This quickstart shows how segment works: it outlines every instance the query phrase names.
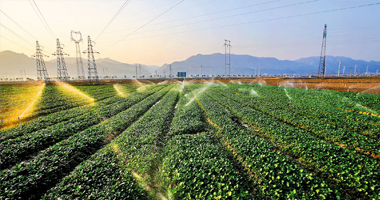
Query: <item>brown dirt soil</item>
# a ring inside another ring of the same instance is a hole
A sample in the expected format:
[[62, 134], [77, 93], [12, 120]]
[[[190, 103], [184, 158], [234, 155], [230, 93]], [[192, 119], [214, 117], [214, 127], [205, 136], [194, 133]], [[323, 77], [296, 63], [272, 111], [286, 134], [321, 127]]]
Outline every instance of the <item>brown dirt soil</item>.
[[[102, 85], [119, 84], [156, 84], [163, 83], [167, 84], [176, 83], [180, 83], [184, 80], [187, 82], [192, 83], [220, 82], [227, 83], [231, 82], [254, 83], [259, 83], [277, 86], [279, 85], [293, 87], [315, 89], [322, 89], [342, 91], [357, 92], [362, 92], [369, 93], [380, 94], [380, 77], [371, 77], [349, 78], [324, 78], [320, 79], [316, 78], [266, 78], [235, 78], [231, 79], [217, 78], [197, 79], [199, 78], [192, 79], [140, 79], [137, 81], [134, 79], [123, 79], [103, 80], [99, 80], [98, 84]], [[41, 82], [33, 81], [25, 81], [23, 82], [0, 82], [0, 85], [11, 85], [15, 86], [36, 85], [41, 84]], [[88, 81], [69, 81], [68, 83], [72, 85], [92, 85], [96, 83], [89, 84]], [[55, 85], [53, 81], [46, 85]]]
[[[231, 82], [254, 83], [260, 83], [269, 85], [280, 86], [278, 85], [284, 86], [301, 88], [316, 89], [321, 89], [341, 91], [358, 92], [363, 92], [367, 93], [380, 94], [380, 77], [376, 78], [371, 77], [369, 78], [326, 78], [322, 79], [308, 78], [267, 78], [249, 79], [245, 78], [239, 79], [219, 79], [218, 81], [225, 83]], [[196, 81], [190, 81], [193, 82], [198, 82]]]

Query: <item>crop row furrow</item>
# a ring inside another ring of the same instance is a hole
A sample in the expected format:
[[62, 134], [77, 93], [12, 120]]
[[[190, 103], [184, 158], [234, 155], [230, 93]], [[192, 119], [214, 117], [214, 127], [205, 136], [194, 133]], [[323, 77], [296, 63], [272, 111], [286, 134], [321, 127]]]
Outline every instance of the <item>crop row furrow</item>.
[[[237, 96], [233, 99], [262, 112], [272, 116], [282, 121], [293, 125], [299, 128], [306, 130], [327, 141], [358, 152], [363, 154], [370, 155], [374, 158], [380, 158], [380, 141], [375, 139], [369, 138], [360, 134], [326, 123], [322, 122], [318, 120], [301, 115], [292, 111], [286, 107], [291, 107], [291, 105], [286, 106], [264, 98], [254, 98], [229, 91], [231, 93], [230, 96]], [[215, 90], [221, 93], [225, 93], [227, 91], [225, 89], [221, 90], [217, 89]]]
[[256, 188], [255, 195], [261, 198], [273, 197], [304, 198], [318, 198], [335, 196], [333, 192], [325, 182], [314, 176], [309, 172], [287, 157], [276, 151], [276, 147], [271, 143], [262, 138], [257, 136], [250, 130], [238, 123], [232, 114], [216, 101], [206, 94], [201, 93], [197, 98], [200, 104], [206, 113], [209, 121], [215, 128], [222, 139], [223, 144], [229, 149], [236, 159], [251, 175], [251, 179], [254, 183], [254, 187]]
[[[278, 94], [269, 90], [262, 89], [255, 87], [255, 91], [254, 89], [248, 89], [253, 87], [249, 85], [248, 87], [243, 87], [229, 86], [235, 91], [240, 94], [242, 94], [256, 100], [264, 102], [269, 102], [284, 109], [294, 112], [299, 113], [309, 118], [313, 118], [313, 119], [352, 131], [354, 131], [371, 138], [376, 139], [380, 138], [379, 132], [380, 128], [373, 124], [361, 121], [356, 120], [347, 116], [346, 113], [340, 114], [338, 110], [324, 107], [320, 107], [314, 103], [306, 103], [303, 99], [299, 99], [291, 100], [291, 103], [289, 103], [289, 99], [285, 100], [280, 99], [276, 98]], [[254, 90], [256, 94], [252, 92]]]
[[[85, 114], [87, 112], [93, 111], [102, 107], [119, 102], [123, 102], [124, 98], [118, 97], [113, 97], [103, 100], [99, 101], [94, 105], [88, 105], [70, 109], [57, 112], [46, 116], [40, 117], [38, 119], [26, 122], [27, 123], [22, 124], [22, 128], [18, 127], [12, 127], [12, 128], [0, 131], [0, 143], [8, 139], [12, 139], [22, 135], [36, 131], [71, 119]], [[152, 90], [148, 90], [146, 93], [155, 92], [163, 88], [163, 86], [159, 86], [157, 87], [153, 87]], [[133, 96], [140, 93], [134, 92], [129, 96]]]
[[[370, 123], [375, 126], [380, 126], [380, 118], [376, 116], [369, 114], [364, 114], [362, 113], [369, 110], [359, 104], [354, 104], [353, 107], [344, 107], [344, 102], [349, 102], [353, 103], [352, 100], [346, 97], [338, 96], [330, 97], [332, 96], [320, 95], [323, 93], [333, 93], [332, 91], [324, 90], [304, 90], [296, 88], [286, 88], [270, 86], [266, 86], [260, 87], [251, 83], [249, 86], [254, 89], [260, 91], [260, 93], [273, 99], [277, 99], [285, 102], [289, 102], [289, 97], [296, 102], [303, 102], [302, 105], [320, 110], [326, 111], [337, 116], [348, 119], [362, 122], [363, 123]], [[338, 103], [335, 102], [338, 101]], [[355, 110], [352, 109], [355, 108]]]
[[8, 198], [25, 198], [34, 199], [38, 198], [50, 188], [60, 181], [60, 179], [66, 175], [74, 169], [76, 165], [82, 162], [88, 158], [100, 148], [104, 145], [107, 144], [135, 121], [148, 110], [156, 102], [160, 100], [164, 94], [168, 92], [172, 86], [168, 86], [159, 92], [152, 95], [127, 110], [120, 113], [106, 120], [99, 124], [74, 135], [50, 147], [39, 153], [36, 157], [31, 160], [17, 164], [12, 168], [1, 171], [1, 178], [2, 182], [0, 186], [0, 196]]
[[[116, 182], [114, 175], [111, 170], [116, 167], [103, 167], [102, 170], [92, 171], [93, 167], [85, 163], [100, 162], [92, 160], [92, 158], [106, 158], [102, 155], [108, 154], [114, 162], [112, 165], [122, 169], [121, 173], [123, 177], [130, 177], [134, 174], [148, 172], [155, 165], [151, 161], [158, 157], [157, 146], [157, 141], [159, 137], [168, 131], [173, 113], [173, 109], [178, 97], [178, 90], [173, 89], [166, 95], [165, 95], [159, 103], [155, 105], [137, 121], [134, 123], [104, 148], [95, 154], [90, 160], [85, 161], [84, 167], [78, 167], [68, 176], [61, 181], [58, 185], [47, 192], [45, 197], [53, 198], [84, 198], [94, 190], [98, 193], [105, 192], [108, 188], [113, 186], [108, 184], [108, 182]], [[97, 185], [90, 182], [82, 182], [86, 175], [78, 176], [78, 172], [86, 172], [83, 174], [91, 174], [92, 176], [99, 177], [107, 182]], [[81, 194], [72, 194], [68, 191], [74, 191], [78, 187], [84, 188]], [[135, 191], [125, 191], [119, 195], [131, 196]], [[130, 160], [136, 160], [136, 162], [130, 163]], [[74, 183], [69, 185], [67, 183]]]
[[223, 95], [214, 91], [210, 91], [211, 96], [220, 103], [232, 110], [239, 118], [248, 123], [261, 128], [261, 132], [271, 138], [272, 141], [281, 145], [284, 152], [286, 152], [294, 158], [306, 164], [313, 166], [316, 172], [321, 173], [323, 177], [326, 177], [330, 183], [339, 186], [341, 194], [347, 194], [354, 198], [365, 198], [377, 196], [379, 189], [379, 166], [378, 161], [337, 146], [315, 137], [309, 133], [280, 121], [271, 116], [256, 110], [238, 101], [232, 100], [238, 98], [244, 98], [224, 91]]
[[77, 133], [99, 123], [105, 119], [109, 118], [127, 109], [153, 93], [154, 92], [149, 92], [140, 94], [108, 106], [99, 107], [82, 115], [64, 122], [51, 126], [46, 129], [42, 129], [35, 132], [2, 142], [0, 145], [0, 156], [3, 158], [0, 162], [1, 169], [7, 168], [18, 162], [32, 157], [35, 153], [48, 147]]

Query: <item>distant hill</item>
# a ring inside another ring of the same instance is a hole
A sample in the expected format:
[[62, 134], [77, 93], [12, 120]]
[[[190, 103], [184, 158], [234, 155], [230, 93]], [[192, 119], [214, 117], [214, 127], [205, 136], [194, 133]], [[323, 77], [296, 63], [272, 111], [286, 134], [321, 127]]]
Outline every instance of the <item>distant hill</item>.
[[[260, 66], [260, 74], [288, 74], [302, 74], [300, 75], [316, 74], [319, 66], [319, 57], [309, 57], [291, 61], [292, 60], [281, 60], [271, 57], [256, 57], [248, 55], [237, 55], [231, 54], [231, 74], [257, 74]], [[225, 74], [225, 58], [224, 54], [218, 53], [207, 55], [198, 54], [183, 61], [179, 61], [168, 64], [164, 64], [158, 71], [159, 74], [164, 74], [168, 75], [170, 72], [170, 64], [172, 67], [172, 74], [177, 74], [177, 72], [186, 72], [189, 74], [200, 74], [202, 65], [203, 74], [207, 75], [212, 74]], [[357, 73], [364, 74], [366, 71], [367, 66], [369, 66], [369, 73], [376, 73], [376, 70], [380, 69], [380, 61], [371, 61], [369, 62], [361, 60], [356, 60], [346, 57], [336, 56], [338, 57], [330, 56], [326, 56], [326, 64], [327, 74], [337, 74], [339, 66], [339, 60], [342, 60], [341, 74], [345, 65], [345, 74], [349, 73], [350, 68], [357, 66]], [[227, 68], [227, 75], [228, 73], [228, 66]]]
[[[0, 54], [0, 77], [20, 77], [21, 73], [20, 70], [25, 70], [27, 77], [36, 78], [37, 74], [36, 69], [36, 63], [35, 58], [28, 56], [24, 54], [17, 53], [10, 51], [2, 51]], [[135, 76], [136, 72], [136, 64], [129, 64], [120, 62], [107, 58], [95, 59], [99, 76], [105, 75], [122, 77], [126, 76], [128, 77]], [[45, 62], [48, 73], [50, 77], [56, 77], [57, 73], [56, 66], [56, 60], [54, 56], [50, 56], [45, 58]], [[76, 58], [74, 57], [65, 57], [65, 61], [67, 68], [69, 76], [73, 77], [77, 77]], [[153, 71], [159, 67], [157, 66], [151, 66], [141, 65], [141, 75], [149, 76], [155, 72]], [[87, 58], [82, 58], [85, 74], [87, 74]], [[140, 74], [140, 68], [138, 68], [138, 77]]]
[[[337, 72], [339, 68], [339, 63], [341, 59], [342, 64], [341, 65], [341, 74], [343, 71], [344, 66], [345, 68], [345, 74], [349, 74], [352, 67], [352, 73], [354, 73], [355, 67], [356, 64], [357, 66], [356, 72], [359, 74], [365, 74], [368, 66], [368, 71], [373, 74], [376, 73], [376, 70], [380, 70], [380, 62], [378, 61], [372, 61], [368, 62], [363, 60], [355, 60], [351, 58], [347, 57], [339, 56], [326, 56], [326, 69], [328, 74], [337, 74]], [[315, 57], [300, 58], [302, 59], [295, 60], [295, 62], [308, 65], [311, 66], [319, 66], [320, 57], [314, 56]]]
[[[317, 73], [319, 64], [319, 57], [309, 57], [296, 60], [281, 60], [271, 57], [258, 57], [247, 55], [239, 55], [231, 54], [231, 74], [246, 74], [253, 75], [258, 73], [260, 66], [260, 73], [269, 75], [274, 74], [281, 75], [285, 74], [289, 75], [296, 74], [305, 75]], [[145, 65], [141, 65], [141, 75], [149, 76], [155, 73], [156, 69], [158, 74], [169, 76], [170, 72], [170, 65], [172, 66], [171, 74], [175, 75], [179, 72], [187, 72], [188, 75], [195, 75], [199, 74], [212, 75], [220, 74], [221, 75], [225, 73], [225, 59], [224, 54], [218, 53], [206, 55], [199, 54], [182, 61], [177, 61], [170, 64], [165, 64], [162, 67]], [[0, 54], [0, 77], [21, 77], [20, 70], [25, 70], [27, 77], [36, 78], [36, 68], [35, 59], [29, 56], [9, 51], [2, 51]], [[339, 64], [339, 60], [342, 60], [341, 74], [345, 65], [345, 74], [349, 74], [352, 66], [352, 74], [354, 71], [355, 65], [357, 65], [357, 74], [365, 74], [367, 66], [369, 66], [369, 73], [374, 74], [380, 67], [380, 61], [372, 61], [368, 62], [363, 60], [355, 60], [351, 58], [339, 56], [326, 56], [326, 64], [327, 74], [337, 74]], [[129, 64], [116, 61], [109, 58], [96, 59], [97, 68], [99, 76], [107, 75], [110, 76], [116, 76], [120, 78], [126, 76], [131, 77], [136, 75], [136, 64]], [[57, 73], [56, 68], [56, 58], [51, 56], [45, 59], [46, 66], [50, 77], [55, 77]], [[77, 76], [76, 61], [75, 57], [66, 57], [65, 59], [69, 75], [73, 77]], [[83, 58], [83, 66], [87, 75], [87, 58]], [[138, 76], [140, 76], [140, 68], [137, 68]]]

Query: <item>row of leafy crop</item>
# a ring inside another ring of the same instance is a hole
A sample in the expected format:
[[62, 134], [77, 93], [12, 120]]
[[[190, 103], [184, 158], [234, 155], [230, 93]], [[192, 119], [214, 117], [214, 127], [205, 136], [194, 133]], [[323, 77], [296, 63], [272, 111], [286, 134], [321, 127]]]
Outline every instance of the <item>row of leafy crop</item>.
[[378, 196], [380, 191], [379, 166], [380, 166], [378, 161], [353, 152], [315, 137], [311, 134], [303, 130], [298, 129], [258, 110], [252, 108], [247, 104], [241, 102], [246, 102], [246, 99], [237, 95], [224, 90], [219, 90], [219, 92], [209, 91], [209, 94], [217, 101], [230, 109], [243, 121], [254, 127], [258, 127], [260, 132], [268, 137], [275, 143], [279, 144], [282, 150], [305, 165], [310, 167], [317, 173], [324, 177], [332, 184], [337, 186], [342, 194], [347, 194], [352, 198], [366, 198]]
[[165, 154], [167, 155], [164, 160], [163, 168], [165, 172], [164, 176], [172, 189], [170, 190], [174, 199], [251, 199], [250, 189], [251, 185], [246, 180], [243, 174], [236, 170], [236, 167], [232, 161], [228, 159], [227, 153], [218, 144], [217, 140], [212, 134], [203, 132], [195, 135], [178, 135], [172, 138], [167, 144]]
[[[325, 94], [333, 94], [339, 91], [321, 90], [307, 90], [303, 92], [299, 89], [291, 88], [287, 88], [291, 95], [297, 99], [301, 99], [306, 102], [313, 103], [319, 105], [321, 109], [325, 108], [331, 110], [336, 110], [336, 112], [341, 113], [343, 118], [346, 115], [353, 119], [359, 120], [365, 122], [369, 122], [380, 126], [380, 119], [377, 112], [367, 108], [355, 102], [356, 98], [348, 98], [344, 96], [340, 96], [332, 97]], [[277, 91], [280, 90], [284, 91], [282, 88], [278, 88]], [[344, 105], [349, 104], [349, 107]]]
[[[98, 102], [94, 105], [88, 105], [76, 108], [65, 110], [52, 114], [45, 116], [40, 117], [34, 120], [29, 121], [23, 124], [21, 129], [19, 126], [4, 130], [0, 130], [0, 142], [4, 141], [8, 139], [12, 139], [25, 134], [40, 130], [59, 123], [64, 122], [69, 120], [83, 115], [87, 112], [93, 111], [105, 106], [119, 102], [123, 102], [124, 98], [118, 97], [112, 97], [114, 98], [109, 98]], [[152, 87], [151, 90], [147, 90], [147, 94], [151, 94], [151, 92], [155, 92], [163, 88], [165, 86], [160, 86]], [[133, 96], [140, 93], [134, 92], [129, 96]]]
[[[288, 110], [319, 121], [333, 126], [329, 127], [332, 128], [338, 127], [346, 129], [357, 132], [364, 135], [377, 139], [379, 138], [380, 127], [373, 125], [373, 124], [362, 121], [355, 120], [347, 116], [346, 114], [352, 114], [347, 112], [331, 108], [330, 108], [306, 101], [302, 98], [293, 99], [290, 104], [289, 100], [278, 99], [278, 91], [273, 90], [268, 87], [256, 87], [249, 85], [244, 85], [243, 87], [236, 85], [229, 85], [229, 88], [238, 93], [247, 96], [260, 102], [270, 102], [271, 105], [275, 105], [283, 109]], [[294, 90], [300, 90], [299, 88]], [[256, 93], [251, 92], [255, 91]]]
[[68, 91], [67, 90], [62, 88], [62, 86], [46, 86], [43, 90], [41, 97], [41, 98], [38, 103], [34, 109], [36, 111], [44, 110], [53, 108], [66, 106], [67, 107], [86, 104], [89, 100], [74, 92]]
[[[31, 103], [35, 98], [39, 96], [40, 92], [44, 87], [43, 85], [39, 86], [2, 86], [4, 93], [0, 93], [0, 111], [1, 109], [0, 116], [0, 123], [4, 123], [4, 121], [15, 116], [19, 116]], [[14, 91], [13, 93], [9, 94], [6, 90]]]
[[189, 87], [183, 87], [181, 93], [181, 97], [178, 102], [176, 106], [176, 111], [175, 116], [172, 123], [170, 132], [168, 137], [172, 137], [176, 135], [189, 134], [193, 134], [204, 131], [204, 121], [203, 112], [195, 102], [195, 98], [190, 91]]
[[[70, 175], [66, 177], [55, 187], [49, 190], [44, 197], [47, 199], [65, 198], [85, 198], [90, 195], [98, 197], [100, 194], [108, 192], [111, 197], [120, 196], [132, 196], [137, 192], [137, 196], [134, 199], [144, 198], [144, 194], [138, 187], [132, 177], [133, 173], [137, 173], [144, 174], [154, 170], [154, 160], [158, 158], [158, 143], [161, 137], [165, 135], [169, 129], [174, 107], [177, 101], [178, 95], [178, 90], [174, 88], [166, 95], [162, 99], [159, 103], [154, 105], [149, 111], [116, 138], [108, 146], [101, 150], [74, 170]], [[109, 189], [122, 187], [121, 182], [125, 179], [133, 184], [125, 186], [128, 188], [132, 187], [132, 189], [118, 191]], [[99, 169], [95, 169], [92, 163], [103, 166]], [[76, 188], [82, 188], [80, 193], [76, 192]], [[117, 174], [112, 173], [116, 169]], [[94, 181], [86, 181], [89, 179]], [[154, 173], [149, 175], [156, 175]], [[92, 179], [97, 178], [97, 180]]]
[[116, 147], [112, 145], [107, 145], [106, 147], [98, 151], [87, 160], [78, 165], [70, 174], [62, 179], [57, 185], [46, 192], [42, 199], [148, 199], [146, 192], [141, 188], [131, 173], [121, 166], [120, 165]]
[[2, 115], [0, 115], [0, 119], [2, 116], [6, 116], [4, 113], [11, 111], [12, 109], [25, 107], [30, 103], [30, 99], [34, 98], [38, 91], [41, 87], [37, 86], [1, 86], [0, 89], [0, 108]]
[[370, 110], [364, 107], [357, 103], [352, 99], [342, 96], [331, 95], [338, 91], [322, 90], [313, 90], [315, 89], [305, 90], [297, 88], [290, 88], [270, 86], [266, 86], [260, 87], [254, 84], [249, 84], [249, 86], [262, 91], [265, 96], [272, 94], [271, 97], [276, 99], [280, 99], [289, 102], [290, 97], [296, 104], [298, 101], [302, 101], [310, 107], [316, 108], [320, 110], [324, 110], [330, 113], [341, 117], [360, 121], [366, 123], [371, 123], [378, 126], [380, 125], [380, 118], [376, 115], [377, 113]]
[[0, 157], [2, 157], [0, 163], [1, 169], [7, 168], [18, 162], [29, 158], [33, 156], [33, 154], [46, 148], [53, 144], [65, 139], [76, 133], [84, 130], [99, 123], [105, 119], [109, 118], [125, 110], [144, 99], [156, 91], [152, 91], [136, 95], [116, 103], [110, 105], [98, 107], [89, 111], [84, 114], [64, 122], [59, 123], [44, 129], [39, 130], [16, 138], [3, 141], [0, 145]]
[[231, 152], [236, 160], [250, 173], [255, 191], [255, 195], [259, 198], [265, 198], [269, 197], [276, 198], [301, 198], [312, 199], [333, 197], [340, 194], [334, 191], [322, 180], [306, 170], [301, 166], [297, 164], [277, 150], [276, 146], [272, 143], [255, 134], [252, 130], [246, 128], [236, 120], [234, 116], [220, 104], [206, 94], [201, 93], [198, 97], [199, 102], [207, 114], [208, 120], [222, 138], [222, 141]]
[[82, 115], [87, 112], [97, 108], [98, 107], [105, 106], [122, 100], [124, 99], [119, 97], [111, 98], [97, 102], [95, 106], [91, 104], [70, 109], [64, 110], [48, 115], [39, 117], [39, 118], [23, 123], [22, 127], [18, 126], [12, 127], [8, 129], [0, 130], [0, 142], [1, 142], [7, 139], [11, 139], [19, 136], [39, 130], [58, 123], [63, 122], [75, 117]]
[[315, 90], [313, 89], [308, 91], [309, 92], [318, 100], [323, 101], [333, 99], [335, 99], [335, 102], [331, 102], [331, 104], [335, 107], [360, 111], [360, 107], [357, 106], [360, 105], [366, 105], [370, 106], [371, 104], [371, 107], [377, 109], [376, 111], [380, 111], [379, 106], [377, 105], [379, 101], [379, 98], [377, 94], [373, 94], [359, 93], [340, 91], [328, 90]]
[[[108, 98], [115, 96], [115, 91], [111, 88], [101, 88], [104, 86], [98, 86], [100, 90], [95, 90], [94, 96], [95, 96], [94, 100], [91, 100], [92, 96], [85, 97], [77, 92], [62, 86], [48, 86], [44, 88], [44, 89], [40, 99], [37, 104], [33, 109], [34, 112], [27, 117], [33, 118], [46, 115], [57, 112], [63, 110], [72, 108], [84, 105]], [[111, 91], [111, 95], [104, 95], [110, 93]], [[72, 87], [74, 86], [69, 86]]]
[[[60, 86], [47, 86], [43, 88], [42, 93], [39, 97], [35, 96], [34, 99], [30, 100], [28, 104], [33, 106], [29, 108], [27, 115], [21, 117], [22, 122], [28, 121], [35, 118], [53, 113], [64, 110], [88, 104], [93, 103], [89, 98], [85, 98], [75, 92], [67, 91]], [[15, 118], [14, 114], [22, 114], [17, 110], [9, 110], [11, 111], [1, 114], [3, 115]], [[33, 101], [33, 105], [31, 104]]]
[[[380, 100], [380, 96], [377, 94], [364, 93], [360, 92], [361, 93], [351, 92], [335, 91], [334, 93], [338, 95], [340, 97], [345, 97], [357, 103], [375, 110], [378, 112], [380, 111], [380, 104], [379, 106]], [[368, 88], [367, 92], [368, 91], [372, 91], [370, 90], [375, 89], [379, 87], [375, 87], [373, 88]]]
[[135, 121], [166, 94], [172, 86], [170, 85], [126, 110], [112, 117], [107, 119], [101, 123], [76, 134], [42, 151], [34, 158], [25, 162], [18, 163], [10, 169], [2, 170], [0, 179], [2, 180], [0, 187], [0, 196], [16, 199], [17, 198], [34, 199], [40, 196], [57, 183], [80, 163], [87, 159], [100, 148], [104, 145], [107, 144]]
[[[112, 85], [94, 85], [90, 86], [76, 86], [76, 88], [92, 98], [93, 98], [98, 101], [103, 99], [115, 96], [117, 96], [117, 92], [115, 90]], [[133, 85], [128, 85], [126, 88], [131, 92], [135, 90], [135, 86]]]
[[[313, 133], [319, 137], [327, 141], [334, 143], [338, 143], [338, 145], [343, 145], [347, 148], [363, 153], [376, 155], [380, 155], [380, 141], [375, 139], [370, 138], [349, 130], [317, 120], [318, 119], [309, 118], [306, 116], [309, 110], [305, 110], [304, 113], [300, 113], [301, 108], [296, 108], [293, 110], [289, 109], [291, 106], [291, 104], [274, 101], [268, 98], [257, 98], [244, 96], [239, 102], [246, 104], [255, 109], [272, 116], [284, 122], [288, 123], [305, 130]], [[224, 93], [226, 90], [224, 87], [223, 89]]]
[[165, 156], [162, 163], [161, 177], [167, 186], [171, 196], [175, 199], [235, 199], [250, 199], [251, 186], [244, 174], [239, 172], [233, 161], [230, 160], [228, 154], [220, 145], [213, 133], [202, 132], [206, 127], [202, 109], [199, 106], [189, 88], [186, 86], [182, 90], [170, 131], [169, 137], [164, 152]]
[[7, 139], [11, 139], [19, 136], [39, 130], [58, 123], [63, 122], [78, 116], [82, 115], [87, 112], [95, 109], [98, 107], [105, 106], [122, 100], [122, 98], [111, 98], [98, 102], [94, 106], [94, 104], [87, 105], [61, 111], [34, 119], [26, 122], [22, 124], [22, 127], [16, 126], [6, 129], [0, 130], [0, 142], [1, 142]]

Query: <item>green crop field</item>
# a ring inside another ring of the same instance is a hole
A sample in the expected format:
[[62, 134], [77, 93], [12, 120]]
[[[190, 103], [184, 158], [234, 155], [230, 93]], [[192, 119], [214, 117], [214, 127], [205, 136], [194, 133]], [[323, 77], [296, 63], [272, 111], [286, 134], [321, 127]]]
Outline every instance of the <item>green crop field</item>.
[[55, 86], [0, 86], [0, 168], [0, 199], [380, 199], [380, 95], [373, 94], [298, 88], [245, 83], [214, 83], [192, 84], [184, 82], [182, 84], [73, 86], [66, 84]]

